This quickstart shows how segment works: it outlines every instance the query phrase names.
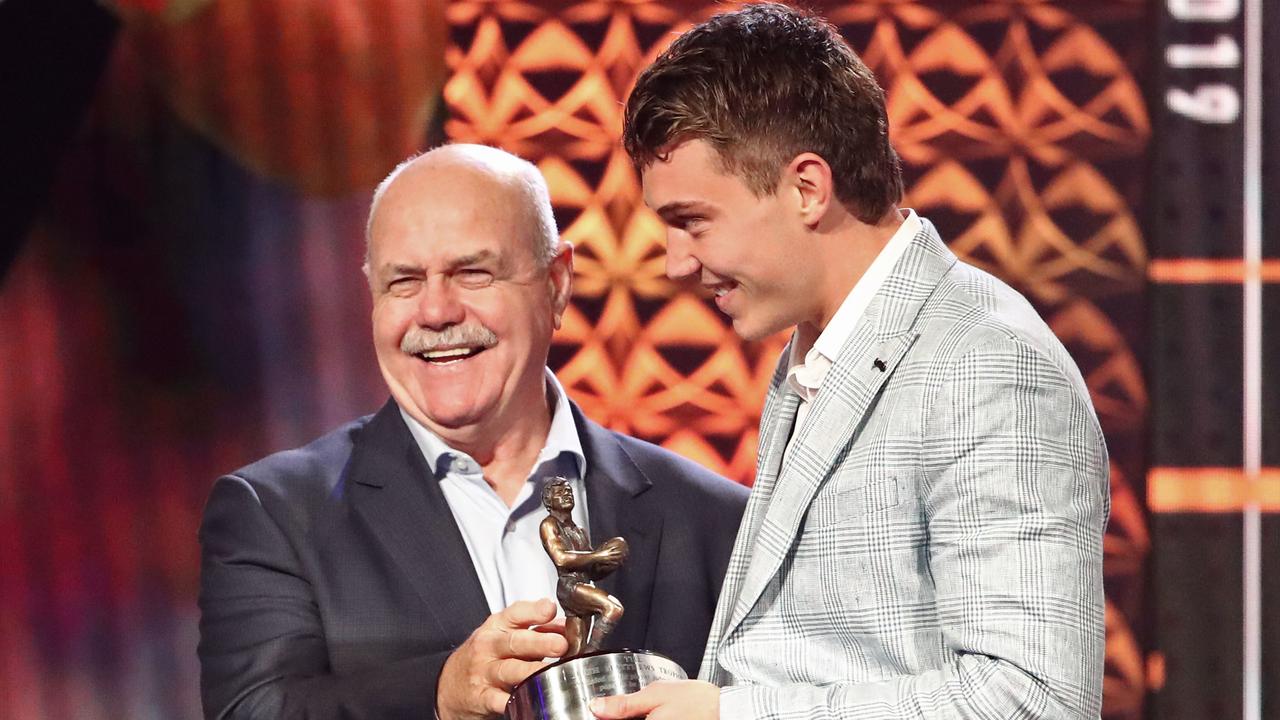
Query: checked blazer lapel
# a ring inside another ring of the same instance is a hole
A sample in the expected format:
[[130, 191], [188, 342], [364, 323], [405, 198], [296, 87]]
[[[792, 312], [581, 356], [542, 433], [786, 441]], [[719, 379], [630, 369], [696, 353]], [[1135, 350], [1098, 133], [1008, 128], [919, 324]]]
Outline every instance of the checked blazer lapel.
[[387, 402], [363, 430], [346, 471], [351, 503], [401, 571], [407, 577], [440, 627], [443, 636], [461, 642], [489, 616], [488, 604], [463, 539], [438, 482], [433, 481], [429, 468], [393, 400]]
[[[845, 343], [827, 375], [802, 426], [793, 429], [794, 440], [775, 477], [776, 483], [765, 503], [761, 525], [745, 547], [735, 546], [734, 560], [745, 560], [745, 570], [730, 618], [721, 637], [728, 637], [751, 611], [791, 549], [815, 495], [846, 456], [851, 443], [883, 387], [918, 336], [912, 329], [921, 306], [956, 260], [926, 220]], [[761, 447], [767, 461], [781, 455], [787, 444], [786, 433], [774, 432], [769, 448]]]
[[[780, 385], [780, 379], [785, 377], [785, 363], [781, 363], [775, 374], [762, 418], [767, 425], [761, 435], [758, 451], [756, 476], [730, 558], [699, 674], [700, 678], [717, 683], [715, 658], [718, 647], [728, 633], [731, 618], [737, 618], [743, 584], [753, 560], [753, 547], [774, 490], [788, 440], [791, 435], [800, 401], [800, 396], [785, 389], [785, 385]], [[788, 349], [784, 349], [782, 357], [787, 357]]]

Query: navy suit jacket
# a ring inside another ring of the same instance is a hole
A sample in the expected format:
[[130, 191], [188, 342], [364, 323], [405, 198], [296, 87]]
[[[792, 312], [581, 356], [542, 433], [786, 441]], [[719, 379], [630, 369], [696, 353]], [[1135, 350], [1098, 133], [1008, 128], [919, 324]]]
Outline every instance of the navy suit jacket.
[[[453, 515], [394, 402], [389, 402], [376, 414], [356, 421], [301, 448], [278, 453], [216, 481], [199, 530], [202, 549], [200, 644], [202, 700], [206, 718], [432, 718], [438, 677], [446, 658], [489, 614], [486, 600]], [[576, 406], [572, 410], [587, 461], [586, 489], [592, 539], [623, 535], [631, 545], [628, 563], [599, 584], [624, 602], [625, 615], [606, 642], [606, 648], [647, 648], [670, 656], [695, 676], [747, 494], [746, 489], [656, 446], [606, 430], [585, 418]]]

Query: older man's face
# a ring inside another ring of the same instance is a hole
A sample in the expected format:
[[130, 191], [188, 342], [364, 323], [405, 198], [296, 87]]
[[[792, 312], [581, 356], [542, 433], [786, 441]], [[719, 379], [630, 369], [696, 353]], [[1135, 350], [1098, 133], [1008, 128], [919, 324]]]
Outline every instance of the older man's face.
[[547, 268], [541, 268], [534, 255], [537, 238], [525, 194], [474, 172], [411, 167], [395, 180], [380, 199], [370, 230], [370, 282], [373, 295], [373, 334], [380, 368], [394, 398], [413, 417], [444, 436], [463, 431], [509, 428], [535, 412], [545, 412], [543, 373], [551, 336], [567, 303], [571, 278], [571, 254], [563, 253]]

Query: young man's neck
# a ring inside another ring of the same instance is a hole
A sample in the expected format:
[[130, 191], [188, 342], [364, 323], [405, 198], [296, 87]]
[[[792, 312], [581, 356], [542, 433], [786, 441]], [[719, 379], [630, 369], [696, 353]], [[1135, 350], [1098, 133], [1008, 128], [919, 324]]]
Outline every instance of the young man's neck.
[[903, 223], [903, 216], [895, 204], [876, 224], [867, 224], [848, 214], [835, 227], [815, 235], [815, 264], [822, 270], [817, 283], [817, 300], [812, 317], [796, 325], [796, 340], [799, 348], [807, 353], [852, 290]]

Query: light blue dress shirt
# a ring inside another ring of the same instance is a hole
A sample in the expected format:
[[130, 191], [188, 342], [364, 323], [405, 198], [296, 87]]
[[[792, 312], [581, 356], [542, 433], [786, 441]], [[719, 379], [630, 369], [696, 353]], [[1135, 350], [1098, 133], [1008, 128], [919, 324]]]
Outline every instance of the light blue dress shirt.
[[427, 481], [440, 481], [443, 494], [459, 527], [492, 613], [497, 612], [519, 600], [555, 599], [557, 572], [541, 544], [539, 525], [548, 514], [541, 504], [541, 490], [548, 477], [559, 476], [569, 479], [575, 498], [572, 520], [584, 529], [589, 528], [585, 486], [586, 461], [564, 389], [552, 373], [546, 370], [548, 396], [554, 407], [547, 439], [514, 503], [509, 508], [485, 479], [478, 461], [451, 447], [401, 409], [401, 413], [433, 474]]

